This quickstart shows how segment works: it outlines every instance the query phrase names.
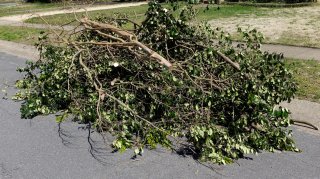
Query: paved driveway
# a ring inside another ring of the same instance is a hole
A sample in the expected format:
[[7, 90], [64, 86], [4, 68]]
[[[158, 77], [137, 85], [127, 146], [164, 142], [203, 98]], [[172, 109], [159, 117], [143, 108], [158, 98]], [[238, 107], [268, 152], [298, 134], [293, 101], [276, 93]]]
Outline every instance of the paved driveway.
[[[310, 134], [295, 130], [295, 137], [298, 145], [303, 151], [303, 153], [293, 153], [289, 152], [279, 153], [262, 153], [257, 156], [251, 154], [248, 159], [242, 159], [233, 165], [225, 166], [212, 165], [214, 171], [205, 166], [198, 163], [190, 158], [184, 158], [163, 149], [152, 151], [146, 151], [144, 156], [134, 160], [130, 159], [132, 151], [129, 151], [122, 154], [118, 153], [111, 153], [111, 149], [103, 144], [101, 137], [95, 132], [90, 133], [90, 138], [88, 138], [89, 131], [82, 125], [68, 122], [59, 127], [54, 120], [54, 116], [41, 117], [31, 120], [20, 119], [19, 107], [19, 103], [8, 100], [2, 99], [3, 94], [0, 95], [0, 178], [13, 178], [40, 179], [51, 178], [55, 179], [64, 178], [91, 179], [110, 178], [203, 178], [320, 178], [320, 140], [319, 136]], [[15, 70], [18, 66], [22, 66], [25, 60], [21, 58], [15, 57], [4, 53], [0, 53], [0, 89], [4, 88], [5, 84], [12, 85], [15, 80], [19, 78], [19, 74]], [[9, 95], [14, 93], [14, 88], [8, 88]]]

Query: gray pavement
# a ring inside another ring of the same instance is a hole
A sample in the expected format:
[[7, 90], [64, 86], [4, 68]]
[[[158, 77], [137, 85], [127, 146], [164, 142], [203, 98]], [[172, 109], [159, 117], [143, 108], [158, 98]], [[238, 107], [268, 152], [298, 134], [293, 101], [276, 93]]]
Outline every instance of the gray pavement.
[[[320, 103], [312, 102], [304, 100], [300, 100], [296, 99], [289, 103], [285, 102], [281, 103], [281, 106], [288, 108], [292, 112], [291, 116], [293, 119], [305, 121], [310, 123], [320, 128]], [[310, 133], [311, 134], [318, 135], [320, 138], [320, 131], [312, 130], [309, 129], [304, 127], [299, 127], [298, 130], [299, 130]]]
[[[58, 127], [54, 120], [54, 116], [38, 117], [31, 120], [20, 119], [19, 103], [3, 99], [4, 94], [0, 93], [0, 179], [5, 178], [41, 179], [48, 178], [58, 179], [80, 178], [91, 178], [95, 179], [106, 178], [282, 178], [320, 178], [320, 139], [318, 135], [311, 134], [293, 128], [297, 146], [304, 151], [300, 153], [285, 152], [271, 153], [264, 152], [257, 155], [249, 155], [247, 159], [240, 159], [234, 164], [226, 166], [211, 165], [211, 169], [206, 166], [201, 164], [190, 158], [180, 156], [164, 149], [160, 149], [152, 151], [146, 150], [145, 155], [135, 160], [129, 159], [132, 155], [133, 151], [128, 151], [122, 154], [118, 153], [112, 153], [110, 147], [104, 144], [101, 136], [95, 132], [89, 131], [84, 125], [71, 122], [67, 122]], [[0, 52], [0, 89], [4, 89], [6, 85], [11, 85], [7, 90], [10, 97], [15, 91], [12, 85], [17, 78], [22, 77], [14, 70], [19, 66], [24, 66], [25, 59], [6, 54]], [[305, 107], [309, 107], [309, 103]], [[300, 107], [302, 111], [303, 106]]]
[[35, 47], [34, 46], [17, 43], [3, 40], [0, 40], [0, 52], [5, 52], [6, 54], [10, 54], [15, 56], [31, 60], [37, 60], [39, 57], [39, 53]]
[[285, 57], [290, 58], [299, 59], [316, 60], [320, 60], [320, 49], [318, 48], [301, 47], [295, 46], [278, 45], [274, 44], [263, 44], [262, 46], [262, 50], [272, 52], [283, 53]]
[[[286, 58], [302, 59], [309, 60], [320, 60], [320, 49], [318, 48], [297, 47], [293, 46], [278, 45], [270, 44], [263, 44], [261, 49], [265, 51], [281, 53], [283, 53]], [[39, 53], [37, 52], [35, 47], [28, 45], [21, 44], [17, 43], [0, 40], [0, 52], [4, 52], [10, 54], [20, 57], [34, 60], [38, 59], [38, 55]]]

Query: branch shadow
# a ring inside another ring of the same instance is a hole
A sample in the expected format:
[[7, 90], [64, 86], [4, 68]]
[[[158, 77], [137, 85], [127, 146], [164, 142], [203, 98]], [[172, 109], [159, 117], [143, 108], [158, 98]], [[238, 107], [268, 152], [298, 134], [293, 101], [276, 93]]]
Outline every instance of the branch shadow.
[[199, 152], [196, 152], [191, 145], [185, 144], [173, 150], [175, 153], [182, 157], [187, 158], [187, 157], [191, 158], [197, 163], [207, 168], [221, 176], [225, 177], [229, 177], [220, 172], [224, 169], [222, 167], [216, 164], [201, 161], [200, 158]]
[[78, 148], [80, 147], [77, 140], [80, 138], [85, 140], [89, 146], [88, 151], [93, 158], [101, 164], [104, 165], [110, 165], [115, 166], [115, 164], [110, 163], [110, 158], [109, 158], [112, 154], [112, 150], [107, 148], [109, 147], [106, 144], [106, 142], [105, 137], [101, 134], [95, 133], [99, 135], [99, 136], [94, 135], [93, 137], [92, 135], [95, 131], [92, 129], [92, 125], [90, 123], [83, 126], [78, 127], [78, 130], [82, 130], [86, 132], [86, 136], [82, 137], [83, 136], [76, 136], [72, 134], [68, 130], [64, 129], [62, 123], [58, 123], [58, 128], [57, 132], [62, 144], [67, 147], [70, 148]]
[[101, 133], [100, 136], [102, 137], [103, 141], [94, 140], [91, 135], [94, 131], [92, 129], [91, 123], [89, 123], [86, 127], [87, 131], [88, 129], [87, 141], [89, 145], [89, 152], [93, 158], [103, 165], [110, 165], [115, 166], [115, 165], [109, 162], [106, 161], [108, 160], [107, 157], [109, 157], [111, 155], [112, 151], [109, 151], [107, 148], [104, 136]]
[[75, 138], [70, 134], [70, 133], [63, 129], [61, 125], [63, 123], [59, 122], [61, 123], [58, 123], [58, 135], [61, 140], [61, 141], [64, 146], [71, 147], [73, 143], [72, 144], [71, 139]]

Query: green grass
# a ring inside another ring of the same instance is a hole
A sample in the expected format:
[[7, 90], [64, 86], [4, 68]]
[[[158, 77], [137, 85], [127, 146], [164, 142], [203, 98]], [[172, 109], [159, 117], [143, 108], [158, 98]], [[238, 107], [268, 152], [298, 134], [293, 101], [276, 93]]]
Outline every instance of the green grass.
[[16, 0], [0, 0], [0, 3], [9, 3], [20, 2], [22, 1]]
[[[239, 15], [250, 14], [255, 14], [258, 16], [262, 16], [267, 14], [268, 8], [245, 7], [237, 5], [220, 6], [220, 9], [218, 10], [216, 5], [210, 5], [208, 10], [205, 4], [195, 5], [195, 7], [198, 12], [196, 19], [200, 21], [215, 19], [220, 18], [235, 17]], [[127, 14], [129, 18], [137, 22], [141, 22], [144, 18], [144, 14], [149, 6], [147, 5], [142, 5], [140, 6], [130, 7], [115, 9], [106, 10], [92, 11], [88, 12], [88, 17], [94, 17], [100, 15], [112, 17], [116, 14]], [[47, 16], [43, 17], [49, 24], [62, 25], [75, 19], [74, 14], [62, 14], [58, 15]], [[30, 23], [34, 23], [43, 24], [43, 19], [36, 17], [27, 20], [26, 22]], [[86, 13], [76, 13], [77, 17], [82, 17]], [[165, 7], [169, 7], [169, 5], [164, 5]], [[179, 13], [177, 12], [174, 14], [176, 15]]]
[[278, 44], [284, 44], [296, 46], [313, 47], [320, 48], [320, 44], [319, 42], [320, 38], [318, 37], [313, 37], [309, 35], [303, 34], [299, 34], [288, 31], [286, 32], [284, 32], [280, 37], [280, 38], [275, 41], [273, 40], [274, 41], [267, 40], [266, 42]]
[[214, 5], [210, 6], [208, 10], [206, 9], [206, 5], [199, 5], [195, 6], [198, 10], [197, 20], [202, 20], [206, 21], [214, 19], [224, 18], [241, 16], [245, 15], [249, 15], [264, 16], [268, 14], [268, 10], [273, 9], [271, 8], [264, 8], [248, 6], [232, 5], [227, 5], [221, 6], [218, 10], [218, 6]]
[[68, 4], [58, 3], [22, 3], [21, 1], [16, 3], [18, 4], [15, 6], [5, 7], [7, 6], [0, 6], [0, 17], [5, 16], [20, 14], [21, 14], [44, 11], [49, 10], [53, 10], [63, 8], [67, 8], [72, 6]]
[[41, 31], [44, 31], [40, 29], [39, 29], [23, 27], [2, 26], [0, 26], [0, 39], [3, 40], [17, 42], [27, 44], [33, 44], [36, 42]]
[[[130, 18], [138, 22], [143, 20], [144, 16], [144, 14], [146, 11], [148, 7], [147, 5], [140, 5], [142, 6], [131, 7], [112, 9], [108, 10], [90, 11], [86, 14], [90, 17], [95, 17], [101, 15], [112, 17], [116, 14], [122, 14], [126, 13]], [[69, 14], [61, 14], [49, 16], [43, 16], [42, 18], [46, 20], [49, 24], [59, 25], [63, 25], [64, 24], [75, 20], [75, 14], [79, 19], [87, 13], [71, 13]], [[44, 23], [42, 19], [37, 17], [29, 19], [25, 22], [32, 23], [42, 24]]]
[[287, 67], [293, 71], [294, 77], [298, 84], [299, 88], [297, 94], [298, 98], [303, 99], [304, 99], [316, 102], [320, 102], [320, 61], [310, 60], [286, 59], [286, 63]]

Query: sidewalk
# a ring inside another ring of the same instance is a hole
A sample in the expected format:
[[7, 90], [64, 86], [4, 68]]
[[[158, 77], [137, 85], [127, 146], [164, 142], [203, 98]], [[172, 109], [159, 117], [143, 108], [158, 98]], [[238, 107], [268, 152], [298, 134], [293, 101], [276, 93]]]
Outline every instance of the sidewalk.
[[[267, 44], [263, 44], [262, 46], [262, 50], [272, 52], [283, 53], [285, 58], [290, 58], [308, 60], [319, 60], [320, 62], [320, 49], [314, 48], [301, 47], [289, 46], [281, 45]], [[34, 47], [29, 45], [24, 45], [17, 43], [0, 40], [0, 52], [4, 52], [13, 55], [30, 59], [32, 59], [36, 60], [37, 58], [38, 53]]]
[[39, 57], [39, 53], [35, 47], [34, 46], [17, 43], [8, 41], [0, 40], [0, 52], [2, 52], [19, 57], [31, 60], [37, 60]]
[[311, 60], [311, 59], [316, 60], [320, 60], [320, 49], [316, 48], [300, 47], [292, 46], [280, 45], [268, 44], [264, 44], [263, 43], [262, 48], [265, 51], [274, 52], [283, 53], [286, 58], [302, 59]]

